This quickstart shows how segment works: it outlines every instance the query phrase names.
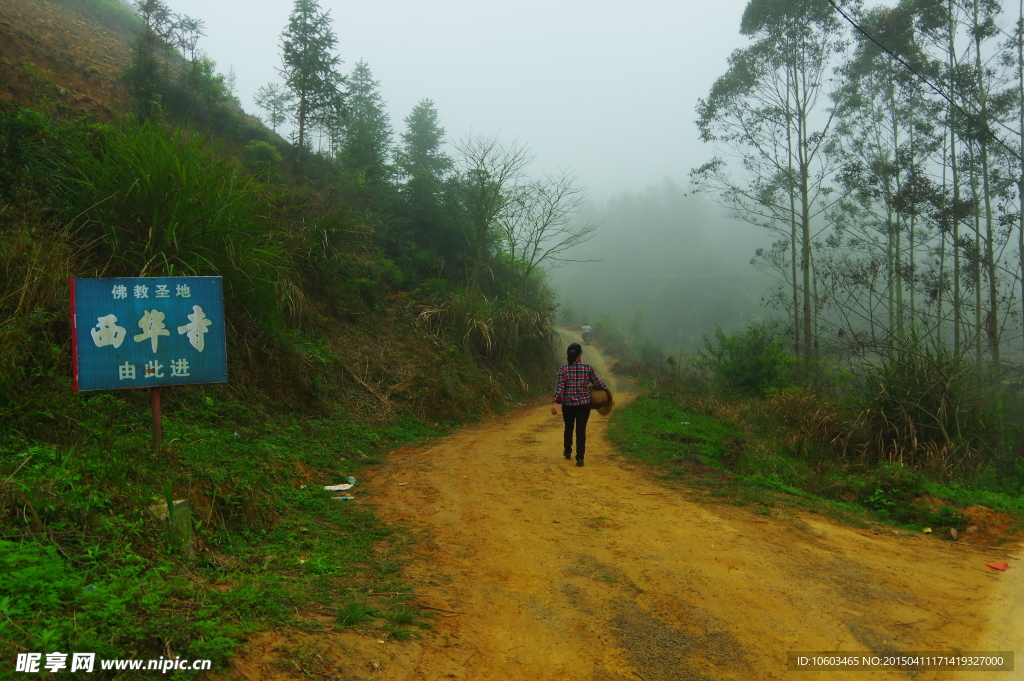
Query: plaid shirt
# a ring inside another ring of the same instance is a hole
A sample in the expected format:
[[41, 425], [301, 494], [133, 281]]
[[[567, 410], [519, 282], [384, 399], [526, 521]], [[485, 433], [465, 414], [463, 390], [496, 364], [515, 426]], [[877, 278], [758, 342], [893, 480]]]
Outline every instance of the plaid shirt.
[[596, 374], [592, 366], [578, 360], [573, 363], [564, 365], [559, 369], [555, 391], [553, 397], [553, 402], [562, 404], [566, 406], [578, 406], [590, 404], [590, 396], [589, 387], [591, 383], [602, 389], [607, 389], [606, 385]]

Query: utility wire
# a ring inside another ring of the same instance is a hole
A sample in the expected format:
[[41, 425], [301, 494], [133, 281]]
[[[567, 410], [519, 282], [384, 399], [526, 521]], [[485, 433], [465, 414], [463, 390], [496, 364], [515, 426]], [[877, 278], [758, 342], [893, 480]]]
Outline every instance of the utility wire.
[[962, 115], [973, 123], [979, 130], [983, 130], [1020, 162], [1024, 163], [1024, 159], [1019, 152], [1009, 146], [987, 125], [983, 124], [967, 111], [953, 101], [951, 97], [926, 77], [913, 68], [909, 63], [897, 54], [893, 52], [860, 25], [851, 17], [833, 0], [828, 0], [829, 4], [852, 26], [915, 76], [946, 101]]

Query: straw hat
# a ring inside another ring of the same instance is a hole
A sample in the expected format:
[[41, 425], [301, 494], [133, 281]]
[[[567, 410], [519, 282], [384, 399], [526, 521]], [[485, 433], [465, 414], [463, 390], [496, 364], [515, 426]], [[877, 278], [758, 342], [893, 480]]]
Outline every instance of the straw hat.
[[597, 388], [592, 386], [590, 389], [591, 397], [590, 407], [601, 415], [606, 416], [610, 413], [614, 404], [614, 398], [610, 390]]

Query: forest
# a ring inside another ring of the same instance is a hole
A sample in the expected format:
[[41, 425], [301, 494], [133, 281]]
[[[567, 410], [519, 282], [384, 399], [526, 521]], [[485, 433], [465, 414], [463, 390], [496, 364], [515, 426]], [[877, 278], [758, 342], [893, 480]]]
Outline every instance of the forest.
[[[564, 577], [550, 601], [661, 652], [629, 655], [672, 680], [677, 652], [692, 645], [713, 662], [742, 659], [722, 622], [683, 603], [686, 636], [640, 608], [647, 572], [647, 547], [663, 542], [676, 575], [718, 570], [717, 536], [703, 526], [712, 512], [734, 523], [770, 524], [771, 541], [795, 545], [861, 530], [924, 541], [936, 556], [986, 517], [1011, 534], [1024, 506], [1024, 10], [989, 0], [749, 0], [742, 14], [737, 47], [691, 113], [702, 153], [686, 160], [690, 175], [595, 198], [569, 166], [543, 167], [528, 142], [497, 132], [449, 134], [436, 101], [424, 97], [396, 121], [368, 60], [350, 62], [327, 0], [294, 0], [278, 37], [279, 64], [249, 102], [206, 51], [207, 25], [160, 0], [0, 0], [17, 9], [0, 29], [0, 334], [0, 662], [38, 651], [90, 650], [102, 657], [207, 659], [220, 674], [248, 644], [287, 630], [274, 674], [343, 678], [306, 636], [359, 636], [373, 649], [352, 658], [378, 672], [377, 647], [429, 637], [435, 654], [474, 658], [448, 635], [472, 606], [498, 619], [513, 611], [472, 602], [422, 601], [422, 591], [464, 588], [479, 560], [483, 585], [532, 613], [509, 594], [512, 567], [545, 565], [542, 590]], [[164, 390], [164, 443], [154, 447], [148, 390], [73, 392], [69, 278], [222, 276], [227, 323], [228, 382]], [[594, 344], [583, 349], [624, 398], [606, 424], [595, 416], [587, 474], [627, 481], [611, 492], [558, 470], [561, 420], [548, 420], [548, 393], [562, 350], [584, 323], [595, 327]], [[832, 579], [835, 556], [821, 549], [817, 568], [841, 590], [876, 578], [878, 565]], [[857, 622], [844, 624], [865, 647], [892, 639]], [[638, 543], [608, 557], [608, 530]], [[620, 513], [620, 491], [643, 487], [632, 508]], [[783, 573], [794, 589], [814, 578], [809, 571]], [[697, 568], [686, 563], [697, 545], [712, 549]], [[528, 561], [514, 550], [546, 542]], [[600, 516], [575, 518], [601, 498]], [[541, 634], [520, 655], [551, 642]], [[626, 594], [598, 604], [595, 593]]]
[[861, 420], [874, 435], [876, 459], [951, 473], [977, 472], [992, 464], [1011, 487], [1019, 484], [1019, 414], [1024, 292], [1024, 56], [1022, 15], [995, 2], [910, 0], [893, 5], [771, 0], [747, 4], [739, 30], [750, 42], [730, 55], [728, 69], [696, 106], [700, 138], [714, 147], [716, 155], [693, 170], [690, 177], [700, 190], [716, 198], [735, 218], [762, 228], [773, 238], [772, 246], [757, 249], [753, 263], [778, 281], [768, 302], [784, 318], [788, 350], [801, 364], [796, 370], [829, 390], [851, 391], [866, 397]]

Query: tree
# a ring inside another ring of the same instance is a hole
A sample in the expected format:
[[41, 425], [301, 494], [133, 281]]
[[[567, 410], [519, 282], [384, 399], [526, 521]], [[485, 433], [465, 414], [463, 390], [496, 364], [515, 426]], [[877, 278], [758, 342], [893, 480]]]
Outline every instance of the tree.
[[481, 275], [485, 266], [485, 262], [499, 236], [496, 231], [501, 219], [515, 204], [517, 196], [521, 191], [525, 168], [533, 158], [527, 148], [514, 144], [505, 147], [496, 137], [471, 135], [457, 144], [456, 174], [450, 183], [450, 206], [455, 214], [454, 218], [468, 250], [468, 261], [466, 269], [466, 283], [472, 297], [479, 291]]
[[347, 104], [344, 119], [344, 135], [338, 157], [342, 167], [360, 174], [369, 182], [381, 182], [387, 180], [392, 172], [389, 166], [393, 132], [379, 92], [379, 82], [373, 80], [369, 65], [361, 59], [355, 66], [348, 80]]
[[800, 352], [809, 359], [814, 345], [812, 325], [812, 222], [827, 209], [828, 186], [824, 183], [831, 172], [823, 153], [833, 118], [820, 110], [833, 58], [845, 48], [842, 27], [832, 7], [823, 0], [750, 0], [742, 17], [740, 32], [756, 40], [750, 47], [735, 51], [730, 57], [728, 71], [715, 82], [707, 98], [699, 100], [697, 123], [704, 141], [721, 144], [737, 160], [746, 177], [735, 180], [726, 159], [719, 157], [690, 173], [700, 188], [718, 193], [737, 217], [788, 236], [791, 254], [794, 330]]
[[186, 87], [190, 96], [194, 99], [199, 89], [198, 82], [200, 75], [200, 62], [203, 54], [198, 48], [199, 39], [205, 35], [204, 31], [205, 25], [202, 20], [192, 18], [186, 15], [178, 15], [173, 23], [171, 39], [174, 45], [180, 49], [183, 55], [189, 61], [189, 66], [186, 72]]
[[139, 113], [146, 119], [156, 116], [160, 109], [160, 92], [165, 82], [164, 66], [159, 54], [160, 50], [167, 50], [174, 31], [175, 18], [163, 0], [135, 0], [134, 4], [140, 16], [141, 27], [133, 44], [133, 52], [132, 61], [126, 73], [126, 79]]
[[576, 183], [576, 178], [567, 170], [557, 175], [545, 177], [524, 187], [522, 191], [516, 192], [499, 218], [502, 246], [522, 293], [530, 278], [542, 267], [558, 267], [571, 262], [589, 261], [571, 258], [566, 254], [571, 249], [592, 239], [599, 225], [592, 222], [573, 223], [573, 218], [587, 198], [585, 189]]
[[300, 162], [307, 149], [307, 129], [319, 114], [336, 105], [345, 79], [335, 70], [342, 63], [339, 57], [331, 54], [337, 42], [328, 12], [321, 12], [317, 0], [296, 0], [287, 27], [282, 34], [282, 55], [283, 67], [279, 70], [295, 100], [294, 114], [298, 128], [297, 142], [299, 148]]
[[[933, 121], [942, 115], [942, 108], [925, 99], [920, 80], [873, 41], [859, 35], [851, 59], [838, 71], [845, 79], [834, 96], [839, 123], [829, 151], [843, 169], [838, 178], [845, 190], [844, 197], [831, 217], [848, 246], [859, 252], [869, 268], [874, 266], [876, 255], [882, 254], [885, 265], [884, 290], [867, 292], [869, 299], [885, 297], [887, 316], [877, 315], [870, 305], [859, 312], [869, 311], [870, 325], [887, 320], [886, 332], [902, 335], [917, 322], [918, 249], [926, 233], [930, 204], [943, 193], [922, 171], [942, 145], [942, 138], [936, 136]], [[867, 31], [901, 59], [924, 71], [931, 66], [925, 57], [915, 33], [913, 11], [905, 3], [893, 8], [873, 8], [860, 19]], [[864, 269], [840, 257], [847, 264], [843, 268], [829, 267], [830, 276], [852, 275], [858, 288], [865, 284]], [[845, 320], [855, 320], [858, 315], [850, 308], [841, 312]], [[937, 330], [939, 325], [937, 318], [928, 325]], [[876, 338], [876, 329], [870, 329], [872, 338]], [[909, 291], [909, 307], [904, 299]]]
[[441, 209], [441, 194], [444, 183], [453, 166], [452, 160], [443, 150], [445, 131], [439, 124], [439, 117], [432, 100], [424, 99], [417, 104], [405, 119], [406, 131], [401, 134], [401, 143], [394, 153], [395, 170], [404, 181], [400, 189], [406, 228], [413, 241], [421, 246], [429, 248], [446, 260], [454, 258], [457, 250], [456, 239], [458, 235], [450, 229], [450, 224]]
[[292, 94], [279, 84], [275, 83], [270, 83], [257, 89], [254, 98], [256, 105], [266, 111], [273, 130], [276, 134], [277, 127], [285, 121], [292, 110], [291, 103], [293, 99]]

